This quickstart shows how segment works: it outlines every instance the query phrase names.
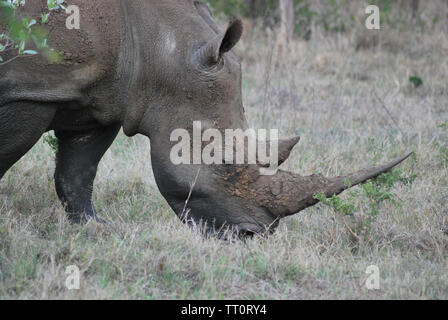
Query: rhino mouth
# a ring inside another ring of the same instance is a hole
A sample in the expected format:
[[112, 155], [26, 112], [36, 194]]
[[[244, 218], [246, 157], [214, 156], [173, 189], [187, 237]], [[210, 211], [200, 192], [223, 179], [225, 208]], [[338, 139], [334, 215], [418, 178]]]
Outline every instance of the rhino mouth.
[[[222, 237], [231, 234], [241, 237], [251, 236], [255, 234], [264, 234], [269, 231], [270, 233], [278, 226], [279, 218], [274, 216], [267, 208], [250, 208], [245, 200], [241, 198], [227, 199], [228, 200], [218, 199], [215, 195], [209, 197], [199, 196], [200, 197], [192, 196], [187, 200], [171, 200], [166, 197], [170, 205], [182, 222], [188, 225], [198, 227], [207, 234]], [[253, 214], [256, 210], [256, 215]]]

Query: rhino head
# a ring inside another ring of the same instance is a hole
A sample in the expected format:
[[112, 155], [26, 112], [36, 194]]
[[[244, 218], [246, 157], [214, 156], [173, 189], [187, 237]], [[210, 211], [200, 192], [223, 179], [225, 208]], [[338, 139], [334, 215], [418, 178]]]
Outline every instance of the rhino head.
[[[243, 234], [261, 233], [274, 230], [281, 218], [294, 214], [318, 202], [314, 196], [320, 192], [329, 197], [383, 173], [406, 159], [410, 153], [385, 165], [363, 170], [344, 176], [326, 178], [321, 175], [301, 176], [295, 173], [279, 170], [274, 175], [263, 175], [260, 169], [266, 166], [263, 162], [235, 164], [206, 164], [202, 163], [178, 164], [172, 162], [172, 150], [179, 141], [173, 141], [172, 134], [175, 130], [182, 129], [193, 135], [195, 121], [201, 121], [202, 131], [212, 128], [222, 133], [227, 129], [247, 130], [248, 126], [244, 113], [241, 90], [241, 67], [238, 57], [230, 51], [242, 37], [243, 23], [237, 19], [230, 22], [226, 30], [220, 31], [214, 22], [207, 8], [199, 3], [195, 3], [197, 12], [178, 17], [183, 28], [170, 29], [162, 19], [153, 32], [153, 41], [157, 41], [156, 50], [144, 53], [148, 61], [152, 61], [150, 69], [145, 70], [145, 77], [150, 93], [145, 101], [148, 109], [139, 119], [137, 131], [148, 136], [151, 142], [151, 158], [156, 182], [162, 194], [176, 214], [185, 221], [204, 223], [211, 228], [234, 227]], [[285, 162], [299, 137], [278, 141], [278, 164]], [[124, 129], [130, 131], [130, 125], [125, 122]], [[194, 155], [188, 154], [188, 158], [192, 159]], [[200, 144], [203, 149], [208, 144]]]

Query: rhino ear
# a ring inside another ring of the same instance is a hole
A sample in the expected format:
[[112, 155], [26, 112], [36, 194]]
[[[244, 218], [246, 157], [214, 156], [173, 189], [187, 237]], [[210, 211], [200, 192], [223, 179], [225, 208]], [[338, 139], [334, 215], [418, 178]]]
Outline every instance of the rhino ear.
[[194, 61], [203, 67], [210, 67], [216, 65], [220, 60], [224, 54], [232, 49], [238, 42], [241, 38], [243, 29], [243, 25], [240, 19], [233, 19], [229, 24], [225, 32], [220, 33], [213, 39], [200, 48], [193, 56]]
[[233, 19], [229, 24], [223, 38], [221, 43], [219, 52], [220, 56], [229, 51], [238, 43], [241, 38], [243, 31], [243, 25], [241, 20], [239, 19]]

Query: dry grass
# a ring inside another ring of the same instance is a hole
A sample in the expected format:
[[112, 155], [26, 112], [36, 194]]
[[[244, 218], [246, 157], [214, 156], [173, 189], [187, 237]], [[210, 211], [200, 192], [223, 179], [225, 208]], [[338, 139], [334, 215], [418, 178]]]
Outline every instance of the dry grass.
[[[340, 217], [331, 209], [321, 204], [283, 220], [277, 232], [268, 239], [255, 238], [246, 242], [227, 242], [205, 238], [180, 222], [159, 194], [152, 175], [147, 138], [140, 137], [130, 139], [120, 135], [101, 163], [95, 186], [95, 202], [101, 214], [111, 221], [109, 225], [70, 225], [56, 196], [53, 184], [53, 155], [50, 147], [41, 141], [7, 173], [0, 185], [0, 298], [38, 299], [42, 298], [83, 299], [91, 298], [150, 299], [259, 299], [371, 299], [448, 299], [448, 293], [448, 167], [448, 152], [442, 148], [448, 144], [448, 129], [438, 128], [439, 124], [448, 122], [448, 51], [447, 25], [440, 23], [432, 30], [423, 32], [417, 28], [399, 32], [383, 28], [376, 47], [355, 51], [356, 44], [363, 31], [359, 29], [342, 34], [328, 35], [315, 29], [309, 42], [297, 40], [293, 43], [291, 57], [275, 68], [275, 57], [271, 64], [273, 38], [255, 26], [248, 28], [238, 53], [243, 57], [244, 97], [247, 118], [253, 127], [279, 128], [284, 136], [299, 134], [303, 138], [284, 168], [304, 174], [319, 173], [335, 175], [392, 158], [408, 150], [414, 150], [417, 155], [400, 166], [403, 175], [418, 175], [412, 184], [397, 183], [391, 191], [399, 205], [386, 201], [380, 205], [379, 214], [359, 243], [354, 241]], [[363, 220], [369, 206], [357, 187], [357, 197], [346, 191], [341, 198], [355, 202], [356, 216], [347, 220], [351, 225]], [[80, 290], [65, 289], [65, 267], [76, 264], [82, 271]], [[369, 290], [364, 286], [366, 267], [376, 264], [380, 270], [380, 290]], [[424, 85], [415, 89], [408, 80], [410, 74], [423, 78]]]

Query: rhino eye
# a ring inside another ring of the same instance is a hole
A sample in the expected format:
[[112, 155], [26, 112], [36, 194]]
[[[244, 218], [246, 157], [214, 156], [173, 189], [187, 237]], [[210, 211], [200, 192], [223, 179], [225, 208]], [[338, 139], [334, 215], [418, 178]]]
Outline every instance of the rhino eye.
[[225, 58], [223, 57], [224, 58], [220, 58], [217, 62], [206, 64], [199, 66], [199, 70], [200, 70], [203, 72], [211, 74], [215, 74], [222, 70], [224, 70], [223, 69], [225, 65]]

